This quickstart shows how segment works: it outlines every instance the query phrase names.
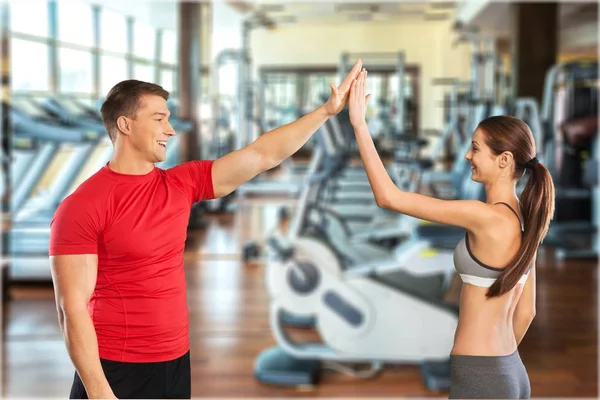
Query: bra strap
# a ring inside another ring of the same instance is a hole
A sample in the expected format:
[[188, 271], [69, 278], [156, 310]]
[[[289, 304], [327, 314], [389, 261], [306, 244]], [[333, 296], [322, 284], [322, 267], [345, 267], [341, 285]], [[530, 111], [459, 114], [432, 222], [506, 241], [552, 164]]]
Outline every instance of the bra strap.
[[498, 203], [494, 203], [494, 205], [498, 204], [502, 204], [508, 207], [517, 217], [520, 223], [522, 232], [524, 229], [524, 227], [523, 222], [516, 211], [515, 211], [511, 205], [505, 202], [496, 202]]

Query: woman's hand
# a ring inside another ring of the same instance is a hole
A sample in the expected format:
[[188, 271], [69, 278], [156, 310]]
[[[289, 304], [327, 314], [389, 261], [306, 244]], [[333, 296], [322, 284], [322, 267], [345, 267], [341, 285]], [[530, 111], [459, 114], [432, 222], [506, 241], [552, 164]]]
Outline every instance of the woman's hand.
[[332, 116], [338, 114], [346, 105], [349, 97], [351, 84], [355, 81], [362, 68], [362, 59], [357, 59], [356, 63], [340, 85], [338, 88], [333, 84], [330, 85], [331, 90], [331, 94], [324, 106], [324, 108], [328, 116]]
[[370, 95], [365, 96], [367, 71], [363, 68], [356, 78], [352, 83], [350, 91], [350, 96], [348, 101], [350, 122], [354, 128], [361, 128], [367, 126], [366, 119], [367, 105]]

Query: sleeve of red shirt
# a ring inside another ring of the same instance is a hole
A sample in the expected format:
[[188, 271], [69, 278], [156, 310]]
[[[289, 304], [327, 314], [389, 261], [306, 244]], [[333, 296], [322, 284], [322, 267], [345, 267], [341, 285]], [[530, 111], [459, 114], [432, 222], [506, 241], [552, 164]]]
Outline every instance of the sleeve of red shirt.
[[59, 206], [56, 211], [50, 225], [49, 254], [51, 256], [57, 255], [80, 254], [98, 254], [98, 245], [101, 232], [99, 215], [94, 209], [90, 201], [83, 201], [72, 196], [66, 198]]
[[215, 198], [212, 176], [212, 167], [215, 160], [199, 160], [186, 162], [170, 169], [169, 173], [174, 174], [183, 185], [184, 190], [192, 202], [196, 202]]

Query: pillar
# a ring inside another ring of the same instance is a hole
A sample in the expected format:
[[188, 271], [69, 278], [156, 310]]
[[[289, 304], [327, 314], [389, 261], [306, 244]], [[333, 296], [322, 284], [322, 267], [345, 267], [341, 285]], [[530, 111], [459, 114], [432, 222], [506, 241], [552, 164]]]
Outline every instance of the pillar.
[[201, 85], [200, 79], [201, 53], [201, 46], [200, 29], [202, 18], [202, 2], [183, 1], [179, 3], [179, 72], [178, 76], [179, 96], [179, 108], [180, 118], [191, 121], [194, 127], [189, 135], [183, 135], [180, 139], [180, 160], [185, 161], [200, 159], [202, 154], [201, 141], [199, 104]]
[[524, 2], [511, 4], [512, 36], [512, 61], [512, 74], [513, 94], [517, 97], [532, 97], [537, 99], [540, 104], [542, 100], [545, 75], [548, 69], [556, 63], [558, 50], [558, 33], [559, 23], [558, 19], [559, 3]]

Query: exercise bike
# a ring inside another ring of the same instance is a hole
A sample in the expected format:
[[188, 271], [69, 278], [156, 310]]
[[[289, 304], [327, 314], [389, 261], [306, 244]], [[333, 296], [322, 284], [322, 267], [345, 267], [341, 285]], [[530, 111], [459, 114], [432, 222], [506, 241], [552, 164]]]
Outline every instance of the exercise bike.
[[[328, 178], [332, 170], [340, 167], [332, 160], [329, 165], [309, 180], [303, 189], [299, 205], [287, 238], [273, 238], [270, 242], [270, 255], [267, 264], [267, 284], [271, 299], [270, 324], [279, 346], [265, 351], [256, 359], [255, 376], [259, 381], [271, 384], [289, 386], [314, 385], [320, 364], [334, 362], [362, 362], [372, 364], [369, 372], [357, 372], [356, 376], [371, 376], [381, 370], [383, 363], [420, 364], [425, 383], [431, 390], [445, 390], [449, 384], [449, 367], [448, 362], [458, 318], [457, 306], [445, 303], [440, 288], [439, 275], [430, 273], [421, 267], [410, 272], [399, 266], [358, 262], [344, 254], [345, 249], [338, 248], [326, 240], [326, 236], [317, 226], [308, 224], [305, 215], [309, 210], [309, 199]], [[289, 338], [284, 329], [286, 314], [312, 320], [324, 343], [296, 343]], [[319, 159], [324, 157], [324, 146], [318, 146], [315, 150]], [[316, 133], [321, 141], [326, 140], [325, 130]], [[337, 369], [353, 370], [337, 365]]]

